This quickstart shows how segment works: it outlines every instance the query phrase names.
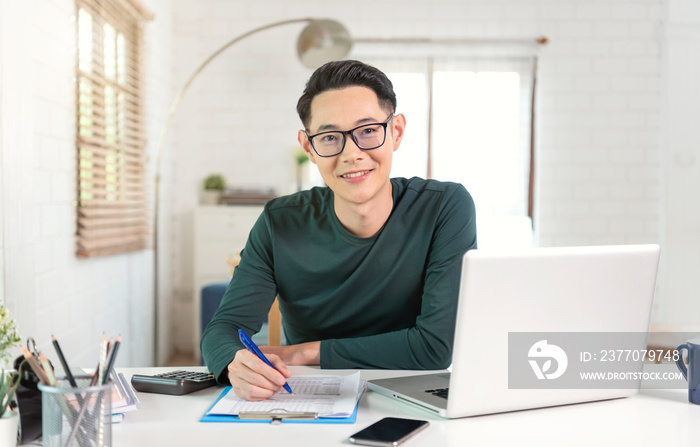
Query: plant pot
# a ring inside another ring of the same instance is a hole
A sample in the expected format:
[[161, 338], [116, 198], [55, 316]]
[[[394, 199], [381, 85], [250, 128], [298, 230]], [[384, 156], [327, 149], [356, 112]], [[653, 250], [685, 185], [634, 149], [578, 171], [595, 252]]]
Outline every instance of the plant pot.
[[13, 447], [17, 445], [19, 417], [18, 413], [14, 411], [6, 411], [3, 417], [0, 417], [0, 446], [4, 446]]
[[221, 197], [221, 191], [217, 190], [203, 190], [201, 194], [201, 205], [218, 205]]

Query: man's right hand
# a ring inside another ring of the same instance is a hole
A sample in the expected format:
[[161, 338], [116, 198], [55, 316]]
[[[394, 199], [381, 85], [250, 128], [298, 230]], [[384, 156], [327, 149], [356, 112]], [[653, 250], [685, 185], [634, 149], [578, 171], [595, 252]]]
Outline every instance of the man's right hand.
[[275, 368], [272, 368], [254, 354], [246, 349], [240, 349], [236, 354], [234, 359], [228, 366], [228, 377], [236, 395], [244, 399], [252, 401], [260, 401], [269, 398], [281, 389], [286, 381], [292, 374], [277, 355], [269, 354], [265, 356]]

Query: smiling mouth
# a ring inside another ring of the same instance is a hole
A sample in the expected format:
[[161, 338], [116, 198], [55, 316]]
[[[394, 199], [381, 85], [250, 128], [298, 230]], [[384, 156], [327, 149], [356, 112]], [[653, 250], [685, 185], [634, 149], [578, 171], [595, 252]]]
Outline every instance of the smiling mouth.
[[360, 171], [344, 174], [339, 177], [343, 178], [354, 178], [359, 177], [368, 173], [372, 171], [370, 170], [366, 170], [364, 171]]

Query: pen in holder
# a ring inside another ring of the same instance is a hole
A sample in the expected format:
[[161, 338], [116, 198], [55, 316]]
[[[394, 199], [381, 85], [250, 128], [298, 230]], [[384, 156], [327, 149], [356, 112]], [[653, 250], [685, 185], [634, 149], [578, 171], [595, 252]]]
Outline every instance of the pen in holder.
[[108, 447], [112, 444], [111, 431], [111, 415], [112, 383], [99, 386], [89, 386], [93, 377], [87, 376], [74, 377], [78, 387], [73, 389], [67, 379], [59, 379], [56, 386], [39, 385], [42, 395], [42, 421], [43, 443], [44, 447], [70, 447], [75, 446]]

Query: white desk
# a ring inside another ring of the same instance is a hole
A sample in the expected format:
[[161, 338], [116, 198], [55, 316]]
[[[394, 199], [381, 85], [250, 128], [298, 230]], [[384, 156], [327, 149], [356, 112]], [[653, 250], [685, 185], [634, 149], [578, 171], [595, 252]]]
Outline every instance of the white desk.
[[[141, 404], [140, 410], [126, 414], [123, 422], [113, 425], [113, 446], [213, 446], [217, 445], [295, 447], [351, 445], [346, 439], [351, 434], [385, 416], [426, 419], [432, 425], [407, 443], [407, 447], [438, 447], [488, 445], [522, 446], [567, 445], [594, 446], [700, 446], [700, 406], [687, 403], [687, 390], [647, 390], [629, 398], [566, 406], [451, 420], [446, 420], [369, 391], [361, 398], [356, 424], [288, 424], [274, 425], [254, 423], [199, 423], [199, 419], [223, 389], [216, 387], [183, 396], [172, 396], [138, 393]], [[362, 370], [362, 378], [369, 379], [413, 374], [417, 372]], [[294, 374], [348, 374], [352, 371], [326, 370], [304, 367], [290, 367]], [[150, 374], [171, 370], [175, 368], [133, 368], [120, 370], [128, 379], [133, 373]]]

